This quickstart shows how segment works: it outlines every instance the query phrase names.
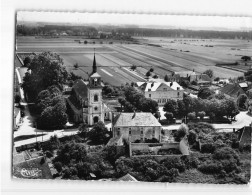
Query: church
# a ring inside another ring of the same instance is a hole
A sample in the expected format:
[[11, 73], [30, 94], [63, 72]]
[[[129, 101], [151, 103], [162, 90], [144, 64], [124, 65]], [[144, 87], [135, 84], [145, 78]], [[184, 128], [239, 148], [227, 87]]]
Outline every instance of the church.
[[77, 123], [85, 123], [89, 125], [93, 125], [99, 121], [109, 120], [111, 117], [111, 113], [104, 103], [103, 104], [102, 95], [102, 90], [103, 84], [101, 80], [101, 76], [98, 74], [97, 69], [95, 54], [94, 53], [94, 58], [93, 63], [92, 72], [89, 76], [88, 81], [85, 81], [81, 79], [76, 80], [72, 88], [72, 94], [67, 99], [68, 106], [70, 107], [72, 120], [73, 121]]

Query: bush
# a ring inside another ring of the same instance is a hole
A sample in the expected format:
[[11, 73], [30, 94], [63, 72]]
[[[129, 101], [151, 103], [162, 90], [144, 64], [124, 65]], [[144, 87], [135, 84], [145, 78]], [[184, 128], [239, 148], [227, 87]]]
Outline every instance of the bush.
[[199, 164], [200, 164], [199, 159], [195, 156], [191, 155], [189, 156], [182, 156], [181, 159], [182, 160], [186, 167], [186, 169], [198, 168]]
[[201, 145], [201, 152], [204, 153], [213, 153], [214, 152], [216, 148], [214, 144], [215, 143], [205, 143]]
[[55, 162], [54, 165], [54, 167], [57, 171], [58, 172], [60, 173], [62, 170], [62, 163], [60, 162]]
[[180, 142], [182, 138], [184, 138], [187, 134], [188, 136], [188, 129], [187, 125], [183, 124], [181, 124], [181, 125], [177, 131], [175, 132], [174, 137], [175, 141]]
[[179, 170], [179, 172], [184, 172], [186, 167], [185, 168], [185, 164], [181, 161], [180, 157], [167, 157], [167, 158], [161, 161], [161, 164], [169, 170], [170, 169], [175, 168]]
[[235, 150], [231, 149], [233, 148], [227, 147], [222, 147], [224, 148], [220, 148], [215, 151], [213, 155], [213, 158], [217, 160], [222, 160], [237, 159], [235, 160], [239, 161], [239, 157]]
[[192, 145], [196, 143], [197, 135], [195, 131], [194, 130], [190, 130], [189, 132], [188, 139], [189, 144]]
[[207, 162], [202, 165], [200, 165], [198, 169], [202, 172], [204, 173], [211, 174], [216, 174], [220, 173], [220, 172], [223, 168], [221, 163], [209, 161]]
[[196, 116], [195, 112], [190, 112], [192, 113], [188, 113], [188, 115], [187, 115], [189, 120], [193, 120], [197, 117]]
[[157, 154], [160, 155], [168, 155], [181, 154], [180, 150], [179, 149], [171, 148], [169, 149], [159, 149]]

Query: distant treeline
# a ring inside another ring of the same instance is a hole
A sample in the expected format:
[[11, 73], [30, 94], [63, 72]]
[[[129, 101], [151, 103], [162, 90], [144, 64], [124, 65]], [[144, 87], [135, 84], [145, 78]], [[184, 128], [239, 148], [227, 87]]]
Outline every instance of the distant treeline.
[[[110, 33], [114, 34], [118, 34], [126, 36], [153, 37], [161, 37], [184, 38], [196, 38], [209, 39], [216, 38], [229, 39], [233, 39], [237, 38], [240, 39], [252, 39], [252, 31], [247, 32], [237, 31], [222, 31], [200, 30], [194, 30], [172, 29], [158, 29], [142, 28], [132, 27], [122, 28], [118, 27], [114, 28], [110, 27], [105, 29], [107, 34], [110, 30]], [[89, 26], [78, 26], [56, 25], [32, 26], [21, 25], [17, 25], [17, 35], [21, 35], [25, 36], [30, 35], [34, 36], [39, 35], [48, 35], [52, 36], [65, 35], [70, 35], [75, 36], [82, 35], [92, 37], [98, 37], [98, 31], [95, 27]]]
[[213, 38], [232, 39], [238, 38], [245, 39], [251, 39], [252, 37], [252, 31], [247, 32], [237, 31], [220, 31], [200, 30], [193, 30], [173, 29], [158, 29], [138, 28], [118, 28], [115, 30], [119, 33], [122, 33], [127, 34], [131, 36], [156, 37], [171, 37], [176, 38], [174, 37], [181, 38], [199, 38], [208, 39]]
[[88, 26], [73, 26], [59, 25], [55, 25], [35, 26], [31, 26], [21, 25], [17, 25], [17, 35], [21, 35], [25, 36], [30, 35], [49, 35], [53, 36], [60, 35], [70, 35], [74, 36], [78, 35], [97, 36], [98, 32], [94, 27]]

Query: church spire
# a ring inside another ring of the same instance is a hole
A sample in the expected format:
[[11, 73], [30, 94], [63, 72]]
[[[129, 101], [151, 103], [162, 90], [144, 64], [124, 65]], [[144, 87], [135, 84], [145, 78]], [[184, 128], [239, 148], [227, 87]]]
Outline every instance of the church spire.
[[94, 49], [94, 53], [93, 66], [93, 73], [96, 73], [97, 71], [96, 61], [95, 54], [95, 47]]

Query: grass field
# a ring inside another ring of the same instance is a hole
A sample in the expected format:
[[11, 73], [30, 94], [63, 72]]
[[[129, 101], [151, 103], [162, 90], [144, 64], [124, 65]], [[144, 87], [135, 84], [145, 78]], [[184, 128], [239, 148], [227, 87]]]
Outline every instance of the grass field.
[[[87, 39], [80, 37], [63, 37], [52, 39], [41, 38], [37, 39], [33, 37], [17, 37], [17, 53], [24, 53], [49, 51], [57, 53], [62, 57], [68, 70], [73, 72], [87, 79], [92, 70], [93, 54], [95, 49], [98, 72], [101, 76], [103, 81], [118, 86], [122, 84], [140, 81], [145, 81], [145, 74], [151, 67], [155, 69], [152, 75], [157, 75], [161, 78], [173, 71], [195, 70], [197, 72], [201, 73], [208, 69], [213, 69], [215, 77], [230, 78], [242, 76], [250, 65], [246, 66], [242, 63], [236, 66], [230, 66], [233, 62], [240, 61], [241, 55], [246, 55], [251, 56], [251, 42], [243, 40], [207, 40], [187, 39], [146, 38], [139, 40], [141, 44], [122, 44], [119, 40], [110, 45], [108, 41], [94, 39], [88, 40], [88, 45], [82, 42]], [[130, 68], [133, 64], [137, 66], [136, 71], [131, 71]], [[149, 43], [162, 46], [163, 47], [148, 46]], [[78, 62], [79, 68], [75, 69], [73, 65]], [[215, 65], [219, 63], [224, 63], [224, 67]], [[75, 40], [81, 40], [81, 43]], [[213, 47], [208, 47], [209, 44]]]

